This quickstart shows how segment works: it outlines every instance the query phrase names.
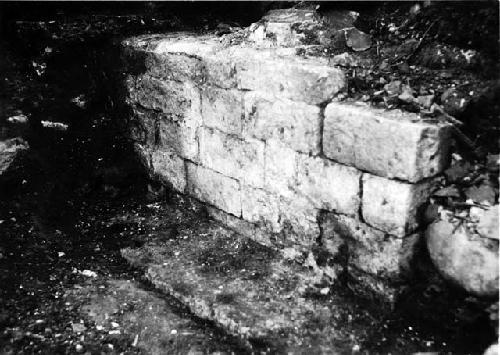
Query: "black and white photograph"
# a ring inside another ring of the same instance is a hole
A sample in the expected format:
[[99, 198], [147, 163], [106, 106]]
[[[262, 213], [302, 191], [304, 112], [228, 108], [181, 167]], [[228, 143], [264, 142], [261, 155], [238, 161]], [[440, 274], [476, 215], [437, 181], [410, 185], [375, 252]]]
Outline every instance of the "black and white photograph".
[[0, 355], [37, 354], [127, 355], [350, 354], [432, 355], [459, 354], [499, 355], [499, 302], [500, 4], [499, 0], [438, 1], [0, 1]]

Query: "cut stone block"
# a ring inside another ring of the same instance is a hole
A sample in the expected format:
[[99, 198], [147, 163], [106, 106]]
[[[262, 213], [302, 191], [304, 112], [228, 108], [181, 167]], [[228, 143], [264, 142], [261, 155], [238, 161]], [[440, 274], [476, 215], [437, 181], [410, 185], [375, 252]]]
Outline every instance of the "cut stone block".
[[337, 93], [345, 88], [346, 84], [345, 76], [342, 70], [324, 65], [320, 65], [309, 60], [300, 60], [296, 58], [279, 57], [267, 59], [259, 60], [259, 55], [257, 51], [252, 58], [238, 61], [236, 67], [239, 80], [239, 88], [246, 90], [260, 91], [269, 95], [269, 97], [280, 97], [296, 101], [315, 105], [323, 103], [332, 99]]
[[292, 196], [295, 194], [295, 190], [297, 175], [297, 171], [298, 153], [279, 142], [272, 140], [266, 141], [265, 154], [265, 190], [276, 193], [282, 196]]
[[242, 186], [242, 218], [250, 222], [257, 223], [264, 226], [269, 227], [271, 231], [278, 232], [281, 230], [280, 217], [280, 199], [278, 196], [261, 189], [257, 189], [247, 186]]
[[360, 196], [359, 198], [361, 172], [353, 168], [338, 164], [322, 158], [308, 156], [301, 153], [298, 157], [298, 164], [297, 191], [308, 198], [313, 203], [315, 207], [328, 210], [333, 210], [344, 214], [355, 215], [358, 213], [360, 202]]
[[226, 56], [215, 53], [211, 55], [204, 57], [205, 68], [206, 72], [205, 75], [206, 75], [205, 79], [207, 84], [226, 89], [237, 88], [238, 84], [238, 79], [236, 69], [236, 63], [230, 56]]
[[131, 116], [128, 125], [131, 139], [146, 146], [153, 147], [156, 143], [156, 138], [158, 130], [158, 122], [160, 118], [161, 114], [155, 111], [143, 109], [139, 108], [134, 105], [131, 109]]
[[214, 207], [207, 206], [208, 215], [214, 220], [220, 223], [223, 227], [231, 229], [240, 235], [248, 238], [262, 245], [270, 247], [275, 247], [271, 233], [267, 230], [255, 224], [234, 216]]
[[170, 80], [182, 82], [189, 81], [199, 84], [203, 83], [205, 76], [204, 66], [201, 59], [181, 53], [157, 53], [137, 48], [132, 48], [125, 46], [122, 51], [124, 60], [127, 67], [127, 72], [137, 75], [143, 74], [147, 74], [153, 77], [164, 80]]
[[129, 78], [127, 84], [129, 91], [129, 95], [128, 100], [134, 103], [140, 104], [143, 108], [159, 111], [169, 116], [173, 121], [181, 117], [185, 116], [188, 112], [193, 115], [201, 116], [200, 105], [200, 95], [199, 90], [190, 82], [180, 83], [175, 81], [161, 80], [146, 75], [142, 75], [135, 78]]
[[187, 176], [188, 182], [187, 189], [189, 194], [196, 198], [219, 208], [237, 217], [241, 216], [241, 202], [240, 185], [238, 181], [228, 177], [206, 168], [187, 162]]
[[154, 150], [151, 155], [152, 168], [153, 174], [157, 176], [161, 180], [171, 185], [176, 190], [183, 193], [187, 184], [185, 163], [183, 159], [176, 155], [175, 153], [164, 150]]
[[369, 174], [364, 174], [362, 180], [362, 216], [367, 223], [376, 228], [397, 236], [403, 236], [415, 230], [419, 224], [420, 209], [427, 201], [436, 187], [438, 180], [436, 179], [416, 184], [410, 184], [380, 177]]
[[423, 122], [416, 114], [406, 113], [399, 111], [386, 111], [362, 105], [332, 103], [326, 106], [323, 137], [323, 149], [326, 156], [336, 161], [368, 171], [376, 175], [416, 182], [424, 178], [433, 176], [445, 169], [449, 161], [450, 130], [451, 126], [446, 124], [432, 124]]
[[320, 152], [321, 126], [320, 108], [316, 106], [284, 99], [271, 100], [267, 95], [255, 92], [247, 92], [244, 97], [244, 103], [245, 107], [244, 114], [243, 136], [255, 137], [262, 140], [274, 139], [279, 141], [297, 151], [305, 153], [317, 154]]
[[219, 131], [209, 128], [202, 128], [200, 131], [200, 160], [201, 164], [224, 175], [235, 178], [249, 185], [256, 187], [263, 187], [264, 183], [264, 142], [256, 140], [242, 140], [233, 136], [227, 135]]
[[201, 91], [201, 108], [204, 125], [211, 128], [216, 128], [228, 134], [240, 135], [241, 131], [243, 114], [243, 94], [241, 91], [233, 89], [222, 89], [211, 86], [204, 86]]
[[322, 214], [321, 222], [322, 234], [322, 244], [328, 252], [335, 256], [341, 253], [347, 253], [348, 266], [354, 267], [369, 274], [386, 279], [396, 280], [410, 274], [410, 265], [416, 254], [417, 247], [420, 239], [420, 235], [416, 234], [403, 238], [399, 238], [395, 236], [386, 234], [372, 228], [356, 219], [342, 215], [336, 215], [332, 213]]
[[315, 244], [320, 234], [320, 228], [318, 220], [319, 212], [310, 201], [298, 195], [287, 197], [280, 198], [280, 216], [279, 221], [281, 225], [281, 233], [285, 235], [284, 246], [290, 246], [307, 251]]

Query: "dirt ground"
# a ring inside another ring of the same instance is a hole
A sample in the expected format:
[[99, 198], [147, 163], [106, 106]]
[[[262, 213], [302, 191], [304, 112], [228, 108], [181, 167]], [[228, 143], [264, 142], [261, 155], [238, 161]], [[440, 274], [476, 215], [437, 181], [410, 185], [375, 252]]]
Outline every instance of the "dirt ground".
[[[143, 235], [163, 233], [175, 235], [177, 228], [204, 220], [193, 206], [148, 180], [133, 159], [130, 143], [124, 138], [119, 101], [120, 88], [114, 84], [121, 74], [112, 59], [119, 39], [130, 34], [187, 29], [225, 33], [256, 20], [267, 8], [284, 4], [262, 4], [244, 16], [234, 16], [242, 9], [229, 11], [197, 9], [190, 18], [183, 17], [187, 9], [167, 9], [153, 3], [127, 12], [107, 8], [91, 9], [94, 15], [83, 15], [80, 8], [24, 12], [21, 5], [4, 6], [0, 44], [0, 139], [22, 136], [30, 143], [30, 153], [11, 171], [0, 179], [0, 354], [144, 353], [149, 354], [247, 353], [253, 349], [224, 334], [213, 325], [194, 317], [173, 298], [155, 291], [145, 279], [141, 270], [132, 267], [120, 256], [120, 249], [135, 246]], [[463, 123], [459, 129], [467, 139], [459, 139], [455, 150], [474, 166], [484, 169], [494, 184], [498, 199], [498, 169], [487, 169], [488, 158], [498, 153], [499, 101], [498, 68], [498, 5], [487, 2], [470, 8], [471, 4], [430, 6], [411, 16], [412, 3], [371, 7], [355, 5], [361, 14], [357, 27], [373, 36], [377, 45], [357, 55], [369, 63], [366, 67], [345, 66], [351, 80], [346, 98], [372, 102], [376, 105], [424, 112], [431, 119], [448, 119], [447, 114]], [[439, 351], [443, 353], [480, 353], [498, 336], [490, 318], [497, 322], [498, 307], [493, 300], [481, 300], [463, 293], [447, 283], [432, 269], [426, 269], [410, 297], [394, 313], [374, 322], [374, 332], [364, 339], [362, 347], [372, 353], [404, 353], [408, 351]], [[431, 111], [419, 102], [400, 99], [404, 86], [416, 97], [432, 95], [435, 104], [445, 111]], [[452, 61], [455, 48], [477, 50], [477, 62]], [[371, 308], [352, 298], [354, 317], [369, 317]], [[68, 125], [67, 131], [43, 127], [42, 121], [59, 122]], [[22, 115], [29, 117], [27, 124], [9, 123], [7, 118]], [[459, 101], [449, 100], [443, 94], [450, 89], [459, 90]], [[385, 86], [396, 81], [397, 95], [392, 94]], [[433, 55], [436, 46], [450, 56]], [[408, 49], [403, 46], [412, 36], [417, 39]], [[349, 48], [331, 48], [331, 56]], [[464, 108], [460, 105], [461, 99], [468, 100]], [[333, 5], [322, 5], [326, 11]]]

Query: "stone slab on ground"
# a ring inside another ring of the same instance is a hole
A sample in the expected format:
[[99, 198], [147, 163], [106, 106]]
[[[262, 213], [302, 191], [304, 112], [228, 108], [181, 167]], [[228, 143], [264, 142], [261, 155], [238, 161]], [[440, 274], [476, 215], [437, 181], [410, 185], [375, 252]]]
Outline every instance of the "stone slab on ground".
[[[72, 304], [81, 304], [79, 309], [83, 318], [93, 321], [112, 345], [113, 338], [127, 339], [138, 352], [152, 355], [175, 354], [215, 354], [237, 352], [246, 352], [244, 347], [216, 330], [205, 326], [194, 320], [191, 314], [173, 299], [169, 299], [151, 289], [145, 289], [143, 285], [129, 280], [119, 279], [111, 279], [104, 282], [89, 283], [69, 291], [64, 296], [66, 301]], [[80, 328], [84, 330], [85, 326], [81, 323]]]
[[406, 113], [399, 111], [386, 111], [359, 104], [350, 104], [330, 103], [325, 110], [325, 115], [323, 139], [323, 148], [326, 156], [337, 161], [380, 176], [416, 182], [423, 179], [437, 174], [447, 167], [449, 156], [451, 125], [425, 123], [416, 114]]
[[180, 231], [182, 238], [167, 240], [153, 238], [137, 250], [129, 248], [122, 250], [122, 254], [132, 265], [146, 269], [146, 276], [156, 287], [180, 300], [198, 317], [211, 320], [231, 334], [240, 336], [250, 342], [267, 345], [271, 352], [288, 353], [350, 353], [359, 340], [357, 331], [353, 331], [347, 317], [349, 310], [348, 302], [341, 302], [334, 293], [324, 297], [311, 291], [316, 278], [313, 272], [292, 262], [286, 262], [279, 258], [279, 253], [208, 221], [208, 225], [191, 226], [190, 230]]

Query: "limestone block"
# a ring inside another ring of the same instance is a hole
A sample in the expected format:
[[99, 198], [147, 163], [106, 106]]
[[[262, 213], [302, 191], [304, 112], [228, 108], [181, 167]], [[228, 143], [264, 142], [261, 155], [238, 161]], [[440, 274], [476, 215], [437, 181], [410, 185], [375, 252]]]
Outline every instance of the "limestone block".
[[297, 187], [297, 191], [306, 196], [317, 208], [336, 211], [344, 214], [355, 215], [358, 213], [360, 202], [359, 196], [361, 172], [353, 168], [332, 162], [326, 159], [300, 154], [298, 160]]
[[202, 165], [230, 177], [235, 178], [249, 185], [256, 187], [264, 187], [264, 171], [265, 167], [264, 162], [264, 142], [256, 140], [242, 140], [234, 136], [231, 136], [217, 130], [205, 127], [200, 129], [199, 143], [200, 145], [200, 161]]
[[423, 123], [416, 114], [406, 113], [399, 111], [386, 111], [361, 105], [330, 103], [325, 110], [325, 116], [323, 138], [323, 149], [326, 156], [336, 161], [368, 171], [377, 175], [391, 178], [395, 177], [404, 180], [415, 182], [427, 177], [433, 176], [445, 169], [449, 161], [450, 131], [450, 125]]
[[239, 89], [259, 91], [267, 94], [270, 98], [275, 97], [279, 97], [315, 105], [329, 101], [340, 91], [345, 88], [346, 84], [345, 76], [342, 70], [324, 65], [320, 65], [313, 61], [294, 58], [286, 56], [260, 59], [258, 50], [254, 50], [251, 58], [240, 58], [236, 64], [237, 75], [239, 80]]
[[210, 217], [224, 226], [236, 232], [241, 235], [251, 239], [263, 245], [272, 247], [273, 245], [271, 234], [266, 229], [247, 221], [229, 214], [221, 210], [211, 206], [207, 206], [207, 210]]
[[127, 72], [137, 75], [146, 73], [153, 77], [164, 80], [170, 80], [182, 82], [186, 81], [190, 81], [201, 84], [204, 80], [204, 66], [201, 60], [198, 58], [181, 53], [157, 53], [137, 48], [125, 47], [122, 53], [127, 66]]
[[129, 92], [128, 99], [130, 102], [139, 104], [144, 108], [159, 111], [172, 116], [174, 118], [182, 115], [195, 104], [199, 104], [199, 94], [196, 93], [192, 84], [185, 83], [180, 83], [173, 81], [163, 81], [152, 77], [148, 75], [141, 75], [136, 77], [128, 84]]
[[159, 144], [166, 149], [172, 150], [182, 157], [194, 161], [198, 161], [198, 149], [197, 128], [201, 123], [187, 117], [185, 121], [184, 119], [174, 121], [166, 118], [160, 119], [159, 124]]
[[235, 216], [241, 217], [241, 202], [240, 185], [238, 181], [206, 168], [197, 165], [187, 161], [187, 179], [188, 181], [187, 190], [190, 195], [202, 201], [217, 207], [222, 210]]
[[211, 86], [204, 86], [201, 91], [201, 109], [204, 125], [211, 128], [216, 128], [226, 133], [231, 134], [240, 135], [241, 133], [243, 110], [243, 94], [241, 91], [233, 89], [222, 89]]
[[130, 134], [130, 138], [134, 141], [145, 145], [146, 146], [153, 147], [156, 143], [156, 138], [158, 130], [158, 122], [161, 115], [154, 111], [142, 109], [136, 106], [132, 106], [131, 111], [131, 116], [128, 125], [129, 130]]
[[420, 207], [428, 200], [436, 186], [438, 180], [432, 180], [416, 184], [410, 184], [384, 178], [369, 174], [364, 174], [362, 180], [362, 215], [365, 221], [372, 226], [391, 234], [398, 236], [403, 236], [418, 228], [419, 220]]
[[321, 126], [320, 108], [316, 106], [284, 99], [271, 100], [267, 95], [256, 92], [247, 92], [244, 97], [244, 113], [243, 136], [248, 136], [266, 140], [271, 139], [277, 140], [297, 151], [305, 153], [317, 154], [320, 152]]
[[299, 247], [304, 247], [309, 250], [316, 242], [320, 234], [320, 227], [318, 221], [318, 217], [319, 211], [306, 199], [298, 195], [280, 198], [280, 216], [279, 220], [281, 225], [281, 232], [286, 236], [285, 245], [291, 245]]
[[174, 153], [166, 150], [154, 150], [151, 154], [152, 171], [154, 175], [160, 179], [160, 180], [169, 184], [176, 190], [183, 193], [187, 184], [186, 177], [186, 169], [184, 160]]
[[242, 218], [250, 222], [257, 223], [264, 226], [269, 227], [269, 229], [275, 232], [279, 232], [281, 230], [280, 217], [280, 199], [278, 196], [261, 189], [257, 189], [247, 186], [242, 186]]
[[265, 190], [276, 193], [282, 196], [293, 196], [295, 193], [297, 178], [297, 173], [298, 153], [279, 142], [274, 140], [270, 140], [266, 142], [265, 153]]
[[[175, 152], [182, 157], [196, 162], [198, 155], [197, 130], [201, 125], [200, 99], [199, 92], [192, 84], [168, 81], [159, 83], [165, 89], [162, 93], [163, 96], [159, 96], [155, 99], [149, 98], [145, 100], [157, 100], [158, 104], [150, 105], [150, 109], [157, 110], [158, 124], [158, 143], [159, 145]], [[139, 103], [144, 106], [144, 101], [138, 100]], [[147, 97], [147, 92], [144, 92], [144, 97]], [[157, 95], [152, 92], [151, 97]]]
[[236, 62], [230, 55], [220, 54], [215, 54], [204, 57], [205, 71], [205, 79], [207, 84], [227, 89], [236, 88], [238, 84], [238, 79], [236, 69]]
[[372, 275], [390, 279], [397, 279], [409, 274], [411, 270], [411, 264], [416, 254], [420, 239], [420, 235], [416, 234], [402, 238], [395, 237], [376, 230], [354, 218], [342, 215], [336, 215], [332, 213], [323, 214], [321, 219], [322, 237], [322, 244], [328, 252], [334, 255], [339, 255], [339, 253], [347, 253], [348, 265], [356, 268]]

